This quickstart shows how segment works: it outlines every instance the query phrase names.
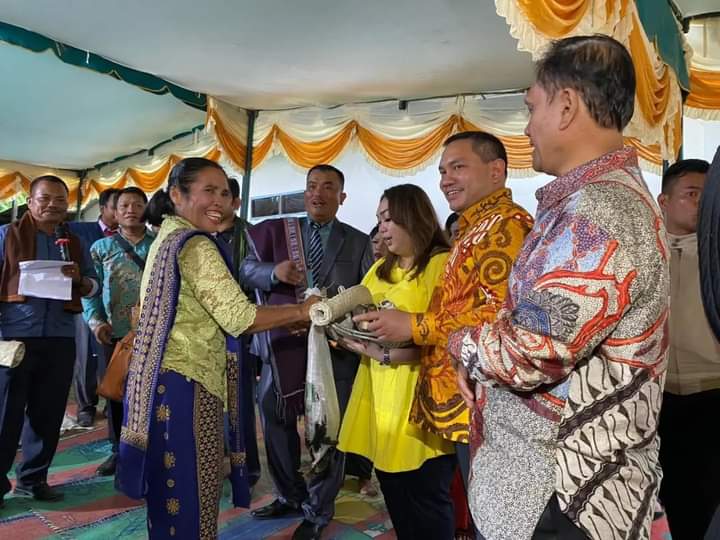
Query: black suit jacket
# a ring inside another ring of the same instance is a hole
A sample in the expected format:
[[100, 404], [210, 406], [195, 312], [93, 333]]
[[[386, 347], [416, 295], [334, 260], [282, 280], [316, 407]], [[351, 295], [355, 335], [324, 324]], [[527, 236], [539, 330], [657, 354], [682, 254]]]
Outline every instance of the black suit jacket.
[[[334, 220], [324, 251], [323, 263], [320, 271], [319, 288], [327, 288], [329, 297], [335, 295], [339, 286], [349, 287], [359, 284], [367, 271], [373, 263], [372, 247], [368, 235], [347, 224]], [[255, 289], [259, 304], [263, 303], [267, 294], [273, 290], [272, 273], [275, 265], [283, 261], [260, 262], [249, 249], [249, 254], [241, 264], [239, 280], [243, 287]], [[335, 379], [340, 380], [354, 379], [360, 358], [356, 355], [343, 349], [331, 349]], [[272, 351], [269, 345], [269, 333], [262, 333], [256, 341], [256, 351], [265, 363], [269, 361]], [[309, 228], [308, 219], [301, 219], [304, 246], [308, 246]], [[306, 355], [308, 351], [302, 350], [298, 354]]]

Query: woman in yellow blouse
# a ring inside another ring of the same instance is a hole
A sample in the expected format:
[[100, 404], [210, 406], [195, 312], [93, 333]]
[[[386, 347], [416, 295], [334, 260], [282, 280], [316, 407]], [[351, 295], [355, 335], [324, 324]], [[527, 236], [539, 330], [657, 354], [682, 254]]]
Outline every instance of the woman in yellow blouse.
[[[372, 460], [398, 539], [431, 538], [435, 540], [450, 540], [454, 534], [454, 516], [449, 490], [455, 465], [452, 444], [436, 435], [413, 426], [408, 420], [418, 378], [420, 357], [429, 351], [421, 348], [385, 349], [370, 342], [344, 341], [342, 345], [363, 355], [340, 432], [338, 449], [364, 456]], [[371, 292], [376, 305], [386, 300], [402, 311], [422, 312], [427, 309], [446, 261], [449, 247], [429, 198], [422, 189], [406, 183], [384, 191], [377, 212], [380, 232], [388, 250], [387, 256], [377, 261], [364, 278], [363, 283]]]
[[300, 305], [257, 307], [250, 303], [232, 276], [213, 236], [222, 221], [226, 200], [230, 196], [227, 176], [217, 163], [201, 158], [190, 158], [180, 161], [171, 172], [167, 189], [156, 207], [165, 218], [149, 253], [141, 287], [141, 313], [128, 374], [117, 478], [120, 489], [133, 498], [145, 498], [147, 505], [149, 538], [216, 538], [218, 509], [222, 483], [223, 433], [223, 404], [226, 399], [231, 423], [230, 440], [234, 504], [246, 505], [249, 501], [246, 479], [243, 474], [244, 457], [239, 419], [239, 387], [237, 358], [225, 353], [234, 336], [307, 321], [310, 301]]

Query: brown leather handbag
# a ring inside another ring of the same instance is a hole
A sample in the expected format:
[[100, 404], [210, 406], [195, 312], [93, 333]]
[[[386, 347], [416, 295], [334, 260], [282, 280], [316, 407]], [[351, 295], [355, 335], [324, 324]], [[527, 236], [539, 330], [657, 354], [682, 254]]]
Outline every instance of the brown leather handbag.
[[125, 383], [132, 354], [133, 344], [136, 334], [135, 330], [132, 330], [116, 344], [111, 358], [101, 382], [97, 390], [98, 394], [108, 399], [115, 401], [122, 401], [125, 387]]
[[[97, 389], [98, 394], [108, 399], [116, 401], [122, 401], [124, 393], [126, 379], [132, 354], [133, 346], [139, 314], [139, 302], [131, 311], [131, 331], [116, 344], [102, 380]], [[116, 234], [114, 237], [132, 261], [139, 267], [140, 271], [144, 271], [145, 261], [139, 257], [127, 240], [120, 234]]]

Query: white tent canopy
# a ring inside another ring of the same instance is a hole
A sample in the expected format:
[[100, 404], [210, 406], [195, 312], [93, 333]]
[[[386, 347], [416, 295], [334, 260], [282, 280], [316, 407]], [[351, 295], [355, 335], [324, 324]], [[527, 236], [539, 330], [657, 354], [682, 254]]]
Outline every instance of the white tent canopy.
[[532, 79], [531, 59], [528, 54], [518, 52], [504, 20], [496, 14], [493, 2], [485, 0], [454, 0], [448, 3], [429, 0], [367, 0], [363, 2], [322, 0], [243, 2], [172, 0], [109, 2], [33, 0], [31, 10], [23, 0], [1, 0], [2, 20], [73, 46], [245, 108], [262, 110], [313, 105], [329, 106], [347, 103], [386, 99], [408, 99], [526, 88]]

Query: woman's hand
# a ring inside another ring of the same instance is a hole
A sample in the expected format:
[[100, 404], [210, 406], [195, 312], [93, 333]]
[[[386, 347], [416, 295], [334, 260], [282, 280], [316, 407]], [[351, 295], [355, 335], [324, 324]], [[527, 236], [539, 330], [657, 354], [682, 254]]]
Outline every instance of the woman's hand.
[[310, 322], [309, 311], [311, 306], [321, 301], [323, 299], [319, 296], [313, 295], [307, 298], [301, 305], [300, 303], [302, 317], [300, 322]]
[[341, 338], [338, 342], [342, 347], [346, 349], [361, 355], [364, 355], [379, 361], [382, 360], [383, 354], [383, 350], [381, 347], [374, 343], [345, 338]]

